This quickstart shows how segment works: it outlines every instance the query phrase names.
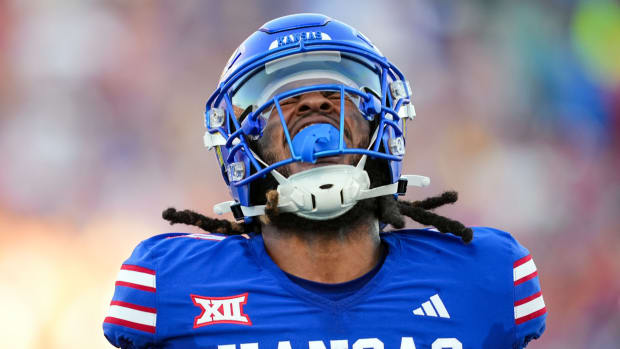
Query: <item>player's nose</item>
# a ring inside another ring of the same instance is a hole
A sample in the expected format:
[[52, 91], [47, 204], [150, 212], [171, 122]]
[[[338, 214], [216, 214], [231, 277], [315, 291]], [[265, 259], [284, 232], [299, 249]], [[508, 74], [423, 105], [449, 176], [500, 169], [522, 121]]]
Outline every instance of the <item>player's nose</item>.
[[326, 97], [320, 92], [309, 92], [301, 95], [296, 107], [296, 115], [305, 114], [312, 111], [317, 112], [328, 114], [334, 111], [335, 107], [334, 103], [330, 99]]

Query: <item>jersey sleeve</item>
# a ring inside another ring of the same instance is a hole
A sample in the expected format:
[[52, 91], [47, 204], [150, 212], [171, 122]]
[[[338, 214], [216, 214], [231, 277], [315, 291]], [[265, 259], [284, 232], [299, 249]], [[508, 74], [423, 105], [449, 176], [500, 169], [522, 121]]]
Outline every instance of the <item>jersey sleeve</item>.
[[115, 291], [107, 315], [104, 320], [103, 325], [104, 335], [114, 347], [136, 349], [152, 347], [156, 345], [157, 308], [156, 296], [157, 286], [157, 269], [153, 256], [153, 239], [143, 241], [137, 246], [130, 257], [121, 265], [115, 284]]
[[525, 348], [531, 340], [539, 338], [545, 330], [545, 323], [547, 315], [547, 309], [544, 302], [537, 269], [531, 255], [527, 249], [515, 241], [513, 253], [513, 264], [514, 312], [515, 340], [513, 348]]

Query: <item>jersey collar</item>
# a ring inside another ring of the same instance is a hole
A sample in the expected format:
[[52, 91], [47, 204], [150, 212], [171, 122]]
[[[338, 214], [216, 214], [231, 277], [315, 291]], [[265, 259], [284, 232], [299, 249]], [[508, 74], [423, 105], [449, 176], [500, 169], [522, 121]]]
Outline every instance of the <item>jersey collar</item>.
[[282, 288], [294, 296], [308, 302], [331, 311], [338, 309], [345, 310], [357, 304], [367, 296], [377, 290], [392, 275], [391, 271], [397, 263], [400, 257], [401, 251], [400, 241], [395, 235], [388, 233], [381, 233], [381, 240], [387, 245], [387, 254], [384, 262], [379, 271], [363, 286], [357, 291], [348, 296], [338, 300], [333, 300], [320, 294], [312, 292], [302, 287], [289, 279], [287, 275], [279, 268], [271, 258], [266, 251], [262, 235], [258, 234], [253, 235], [249, 240], [252, 252], [255, 258], [256, 262], [264, 272], [270, 274]]

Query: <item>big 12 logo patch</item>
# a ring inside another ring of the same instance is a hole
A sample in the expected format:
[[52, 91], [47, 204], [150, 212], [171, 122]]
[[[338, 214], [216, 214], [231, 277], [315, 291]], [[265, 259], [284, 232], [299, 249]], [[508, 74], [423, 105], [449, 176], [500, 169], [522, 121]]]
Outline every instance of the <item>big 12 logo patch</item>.
[[253, 325], [248, 315], [243, 313], [243, 306], [247, 303], [248, 293], [246, 293], [228, 297], [207, 297], [195, 295], [190, 295], [194, 304], [202, 309], [201, 314], [196, 317], [194, 321], [194, 328], [210, 325], [224, 323], [246, 325]]

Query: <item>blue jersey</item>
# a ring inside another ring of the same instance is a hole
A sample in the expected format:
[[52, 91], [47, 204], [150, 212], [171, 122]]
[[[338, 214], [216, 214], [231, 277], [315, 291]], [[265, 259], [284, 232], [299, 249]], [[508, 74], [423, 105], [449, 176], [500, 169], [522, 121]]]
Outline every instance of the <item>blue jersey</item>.
[[337, 299], [301, 286], [279, 269], [266, 252], [261, 235], [224, 237], [210, 234], [167, 234], [155, 236], [141, 243], [121, 268], [108, 315], [103, 324], [105, 336], [114, 346], [126, 348], [294, 349], [330, 349], [398, 348], [402, 349], [491, 348], [521, 348], [544, 332], [546, 312], [535, 265], [528, 251], [508, 233], [490, 228], [474, 228], [474, 241], [466, 246], [456, 237], [430, 230], [405, 230], [380, 234], [388, 251], [382, 266], [357, 290]]

